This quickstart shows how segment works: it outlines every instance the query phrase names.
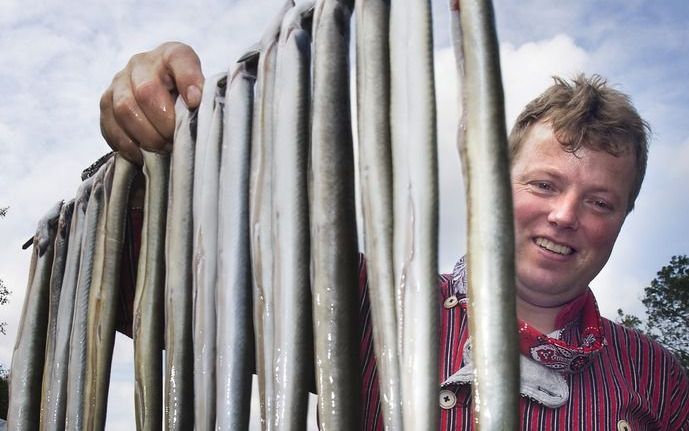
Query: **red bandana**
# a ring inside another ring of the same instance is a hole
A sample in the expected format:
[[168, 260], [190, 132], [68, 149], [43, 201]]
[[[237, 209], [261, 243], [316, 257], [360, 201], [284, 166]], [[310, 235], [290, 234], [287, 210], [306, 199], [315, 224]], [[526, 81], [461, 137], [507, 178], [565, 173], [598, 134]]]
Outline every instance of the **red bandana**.
[[[562, 340], [545, 335], [522, 320], [518, 319], [518, 330], [520, 337], [520, 353], [546, 367], [562, 372], [576, 373], [591, 363], [593, 357], [607, 344], [602, 334], [602, 326], [601, 317], [593, 294], [588, 288], [586, 292], [566, 305], [557, 316], [555, 324], [556, 328], [567, 329], [571, 325], [578, 324], [581, 341], [579, 345], [571, 344]], [[456, 264], [453, 273], [453, 290], [461, 305], [466, 309], [468, 302], [466, 296], [467, 279], [465, 258], [463, 257]]]

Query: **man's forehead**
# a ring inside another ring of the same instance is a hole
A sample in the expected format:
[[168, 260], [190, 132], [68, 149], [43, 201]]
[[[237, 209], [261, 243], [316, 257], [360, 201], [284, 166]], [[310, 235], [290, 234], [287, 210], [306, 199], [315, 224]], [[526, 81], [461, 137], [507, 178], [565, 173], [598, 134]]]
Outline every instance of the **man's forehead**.
[[524, 151], [535, 151], [534, 147], [527, 144], [530, 142], [538, 141], [540, 145], [540, 149], [556, 149], [565, 153], [571, 154], [575, 157], [581, 157], [583, 152], [591, 152], [591, 154], [610, 155], [617, 157], [623, 157], [627, 155], [634, 155], [634, 149], [631, 143], [614, 140], [602, 141], [606, 138], [599, 138], [594, 141], [588, 140], [578, 140], [579, 138], [564, 130], [554, 130], [551, 122], [547, 120], [541, 120], [530, 125], [527, 130], [525, 136], [524, 141], [519, 149], [518, 154], [520, 154]]

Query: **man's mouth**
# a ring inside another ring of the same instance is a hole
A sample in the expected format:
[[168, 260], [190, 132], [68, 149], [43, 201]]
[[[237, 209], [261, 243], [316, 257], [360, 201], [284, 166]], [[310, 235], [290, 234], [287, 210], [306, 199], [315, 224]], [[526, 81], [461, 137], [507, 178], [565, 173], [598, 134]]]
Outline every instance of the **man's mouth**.
[[556, 243], [552, 241], [542, 237], [538, 237], [535, 241], [537, 245], [546, 250], [562, 255], [571, 255], [575, 250], [568, 246]]

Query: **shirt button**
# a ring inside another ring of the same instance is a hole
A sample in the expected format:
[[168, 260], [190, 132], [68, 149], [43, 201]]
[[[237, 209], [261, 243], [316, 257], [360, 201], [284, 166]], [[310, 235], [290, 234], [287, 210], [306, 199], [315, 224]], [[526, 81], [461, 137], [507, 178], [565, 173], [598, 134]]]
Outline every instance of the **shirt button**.
[[617, 424], [617, 427], [618, 431], [631, 431], [631, 428], [629, 424], [626, 420], [619, 420]]
[[449, 390], [441, 390], [439, 400], [440, 407], [444, 409], [452, 409], [456, 404], [456, 397], [455, 393]]
[[455, 307], [458, 303], [459, 302], [456, 296], [453, 295], [444, 300], [444, 308], [449, 309], [451, 309]]

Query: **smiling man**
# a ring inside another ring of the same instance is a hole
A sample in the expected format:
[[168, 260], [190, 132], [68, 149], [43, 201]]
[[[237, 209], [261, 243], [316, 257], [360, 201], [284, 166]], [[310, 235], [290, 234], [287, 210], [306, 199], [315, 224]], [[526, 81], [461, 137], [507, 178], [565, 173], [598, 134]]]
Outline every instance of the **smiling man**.
[[[509, 137], [515, 234], [516, 300], [519, 323], [521, 374], [520, 390], [521, 430], [677, 430], [689, 428], [689, 385], [686, 372], [668, 351], [643, 335], [601, 317], [589, 285], [606, 263], [627, 215], [632, 210], [646, 170], [648, 129], [626, 95], [608, 86], [603, 78], [579, 76], [570, 83], [556, 77], [553, 85], [523, 109]], [[471, 384], [475, 381], [466, 309], [468, 264], [462, 257], [451, 274], [440, 276], [440, 387], [441, 430], [473, 429]], [[363, 346], [361, 362], [364, 366], [364, 428], [382, 430], [375, 368], [370, 346]], [[366, 295], [362, 295], [362, 322], [369, 322]], [[370, 340], [372, 331], [366, 326], [363, 339]]]
[[[589, 284], [606, 264], [625, 219], [634, 206], [646, 170], [648, 129], [626, 95], [607, 85], [603, 78], [579, 76], [570, 83], [556, 77], [553, 85], [523, 109], [509, 137], [514, 210], [517, 306], [521, 358], [521, 428], [527, 430], [680, 430], [689, 429], [689, 378], [677, 360], [663, 347], [641, 334], [601, 317]], [[173, 94], [180, 94], [191, 108], [198, 106], [203, 79], [197, 55], [186, 45], [169, 42], [148, 53], [135, 56], [115, 78], [101, 100], [101, 127], [108, 143], [134, 161], [140, 161], [139, 143], [145, 142], [151, 150], [165, 150], [173, 133], [174, 120], [169, 115], [174, 105]], [[441, 430], [472, 429], [471, 388], [474, 376], [466, 309], [467, 264], [460, 258], [452, 274], [440, 275], [440, 370], [439, 383]], [[361, 344], [362, 384], [362, 429], [383, 429], [367, 293], [366, 272], [361, 268], [361, 321], [364, 326]], [[624, 286], [608, 286], [621, 291]]]
[[645, 173], [647, 156], [647, 127], [623, 94], [609, 87], [598, 77], [587, 79], [581, 75], [571, 85], [559, 79], [542, 96], [530, 103], [519, 117], [510, 136], [512, 159], [511, 169], [515, 227], [515, 247], [519, 317], [547, 332], [554, 330], [554, 318], [560, 307], [586, 292], [590, 283], [607, 262], [626, 216], [632, 209]]

